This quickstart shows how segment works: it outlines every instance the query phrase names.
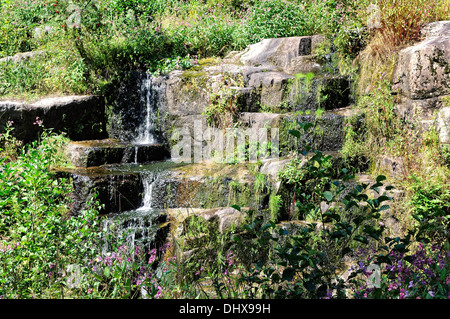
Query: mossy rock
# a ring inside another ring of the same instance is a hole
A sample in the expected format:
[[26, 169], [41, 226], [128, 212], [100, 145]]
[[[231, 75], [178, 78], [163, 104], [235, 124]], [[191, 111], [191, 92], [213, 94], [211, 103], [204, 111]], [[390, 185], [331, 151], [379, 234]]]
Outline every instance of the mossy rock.
[[346, 107], [351, 104], [350, 83], [347, 78], [339, 76], [319, 76], [298, 74], [295, 79], [291, 79], [288, 97], [289, 104], [291, 105], [291, 111], [299, 111], [323, 109], [328, 110], [332, 110]]
[[[303, 151], [304, 144], [309, 145], [312, 150], [327, 151], [338, 151], [341, 149], [344, 142], [345, 135], [343, 130], [345, 117], [339, 114], [326, 112], [322, 114], [315, 112], [311, 112], [308, 114], [301, 112], [291, 114], [286, 114], [283, 119], [280, 125], [280, 149], [282, 153], [282, 156], [286, 155], [291, 151]], [[310, 123], [314, 126], [306, 132], [308, 133], [303, 133], [298, 122], [303, 123]], [[301, 132], [301, 137], [299, 138], [293, 136], [288, 132], [291, 130], [297, 130]]]

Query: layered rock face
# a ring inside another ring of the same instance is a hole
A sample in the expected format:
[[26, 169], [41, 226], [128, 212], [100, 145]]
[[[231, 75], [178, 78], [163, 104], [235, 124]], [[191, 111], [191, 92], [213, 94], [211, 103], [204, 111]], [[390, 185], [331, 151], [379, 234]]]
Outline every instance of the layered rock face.
[[[245, 213], [228, 207], [234, 204], [245, 205], [252, 202], [255, 209], [267, 209], [270, 196], [284, 191], [277, 174], [290, 160], [285, 158], [271, 158], [249, 165], [203, 162], [184, 165], [167, 161], [171, 154], [170, 150], [184, 133], [192, 146], [205, 144], [205, 133], [208, 127], [252, 129], [278, 129], [279, 144], [282, 156], [307, 144], [314, 149], [335, 154], [341, 149], [345, 138], [344, 130], [346, 118], [357, 116], [357, 128], [364, 128], [364, 118], [351, 108], [352, 94], [349, 81], [327, 65], [316, 60], [313, 51], [326, 40], [321, 35], [263, 40], [240, 52], [232, 52], [223, 59], [204, 59], [199, 65], [183, 71], [177, 70], [156, 79], [149, 79], [147, 75], [135, 72], [124, 79], [109, 110], [108, 119], [102, 98], [94, 96], [76, 96], [45, 99], [34, 103], [6, 101], [0, 102], [0, 125], [6, 125], [7, 121], [14, 121], [17, 137], [26, 141], [36, 138], [41, 128], [33, 124], [38, 116], [46, 127], [65, 132], [74, 142], [70, 143], [67, 152], [75, 168], [67, 171], [74, 180], [74, 213], [79, 212], [94, 192], [100, 195], [96, 198], [104, 207], [101, 212], [109, 215], [142, 208], [166, 211], [168, 219], [182, 226], [189, 217], [194, 215], [207, 221], [217, 223], [220, 231], [244, 220]], [[450, 110], [445, 101], [449, 96], [450, 22], [438, 22], [423, 28], [424, 40], [400, 52], [393, 79], [395, 92], [399, 98], [397, 109], [404, 116], [420, 112], [426, 121], [438, 110], [436, 121], [442, 143], [449, 143]], [[298, 123], [314, 123], [311, 132], [298, 139], [289, 134], [290, 130], [298, 129]], [[152, 133], [151, 144], [136, 143], [143, 128]], [[380, 165], [390, 166], [398, 174], [401, 163], [381, 158]], [[257, 185], [256, 180], [262, 176], [264, 181]], [[153, 169], [163, 162], [162, 168]], [[218, 118], [224, 121], [213, 122]]]
[[424, 40], [399, 52], [399, 59], [394, 71], [393, 80], [393, 85], [395, 92], [401, 95], [403, 102], [398, 106], [405, 112], [417, 111], [419, 107], [426, 113], [423, 115], [431, 115], [427, 112], [440, 107], [442, 103], [442, 98], [450, 95], [450, 21], [432, 23], [422, 30]]
[[423, 41], [408, 47], [400, 51], [398, 61], [395, 68], [392, 81], [394, 93], [399, 95], [399, 102], [397, 105], [398, 112], [404, 116], [411, 116], [416, 113], [423, 120], [430, 120], [437, 114], [437, 119], [435, 123], [439, 131], [441, 142], [446, 143], [450, 142], [448, 135], [450, 128], [450, 108], [449, 104], [450, 98], [450, 21], [441, 21], [428, 24], [422, 30]]
[[[176, 142], [173, 132], [193, 136], [193, 142], [202, 143], [201, 137], [196, 136], [194, 128], [199, 123], [204, 128], [215, 125], [220, 127], [220, 123], [210, 123], [211, 113], [215, 111], [217, 117], [227, 117], [228, 127], [253, 128], [286, 128], [297, 120], [312, 121], [316, 123], [316, 133], [314, 146], [326, 151], [338, 151], [342, 145], [345, 115], [335, 111], [349, 106], [351, 101], [350, 83], [347, 79], [334, 72], [330, 68], [315, 61], [314, 49], [325, 40], [321, 35], [313, 36], [267, 39], [249, 46], [246, 50], [239, 52], [231, 52], [223, 59], [211, 59], [200, 61], [199, 65], [184, 71], [172, 71], [165, 78], [165, 104], [161, 106], [161, 111], [166, 114], [167, 123], [163, 133], [167, 141]], [[214, 105], [219, 106], [226, 105], [233, 105], [233, 111], [214, 109]], [[321, 112], [316, 121], [316, 112], [319, 108]], [[327, 142], [319, 143], [320, 139]], [[333, 134], [333, 139], [328, 138]]]

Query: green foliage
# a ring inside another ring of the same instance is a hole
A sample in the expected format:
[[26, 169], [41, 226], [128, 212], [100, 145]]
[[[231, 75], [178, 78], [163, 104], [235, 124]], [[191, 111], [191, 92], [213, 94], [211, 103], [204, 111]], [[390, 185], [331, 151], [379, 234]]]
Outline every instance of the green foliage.
[[282, 205], [282, 199], [280, 195], [270, 194], [269, 201], [269, 207], [271, 220], [275, 220], [274, 221], [278, 220], [279, 216], [279, 211]]
[[[358, 185], [355, 190], [344, 197], [341, 208], [338, 213], [330, 209], [320, 213], [318, 222], [299, 227], [297, 231], [291, 232], [285, 228], [276, 226], [272, 221], [266, 224], [257, 219], [246, 227], [248, 232], [258, 239], [253, 242], [256, 247], [253, 262], [240, 277], [240, 282], [255, 289], [249, 289], [245, 297], [262, 298], [322, 298], [334, 296], [340, 298], [346, 297], [345, 291], [347, 283], [338, 277], [338, 271], [341, 266], [342, 258], [361, 245], [368, 245], [371, 240], [380, 240], [383, 227], [373, 222], [380, 218], [380, 212], [388, 208], [384, 202], [390, 199], [384, 193], [376, 199], [369, 199], [364, 193], [367, 189], [378, 190], [385, 176], [380, 176], [374, 185]], [[344, 189], [340, 187], [337, 193], [326, 191], [321, 194], [321, 198], [329, 204], [338, 202], [336, 195]], [[267, 260], [268, 254], [256, 254], [256, 251], [265, 251], [273, 245], [275, 254]], [[237, 241], [243, 243], [243, 238]]]
[[272, 0], [268, 1], [262, 1], [252, 8], [247, 24], [248, 32], [251, 44], [257, 42], [265, 38], [274, 38], [292, 36], [303, 34], [306, 35], [306, 17], [303, 11], [304, 7], [296, 3], [285, 2], [280, 0]]
[[413, 193], [409, 202], [412, 209], [412, 215], [417, 223], [418, 230], [416, 236], [419, 239], [424, 243], [449, 241], [450, 237], [448, 230], [449, 229], [450, 203], [450, 190], [448, 185], [422, 180], [424, 178], [413, 176], [414, 181], [411, 186]]
[[[136, 68], [144, 68], [151, 72], [157, 72], [160, 67], [164, 67], [159, 61], [179, 57], [197, 56], [201, 57], [222, 56], [232, 50], [239, 50], [263, 38], [312, 34], [335, 28], [342, 13], [336, 14], [335, 1], [301, 3], [297, 1], [270, 0], [261, 2], [251, 1], [208, 1], [204, 2], [173, 0], [144, 1], [140, 0], [86, 1], [38, 1], [23, 0], [16, 2], [6, 1], [0, 12], [0, 56], [8, 56], [21, 52], [42, 50], [48, 57], [21, 67], [22, 79], [32, 76], [20, 87], [20, 78], [13, 82], [7, 77], [5, 81], [10, 95], [32, 90], [38, 94], [63, 93], [77, 93], [90, 90], [101, 91], [110, 84], [124, 71]], [[48, 74], [53, 85], [60, 83], [60, 87], [48, 86], [46, 82], [37, 78], [32, 82], [33, 74]], [[70, 53], [75, 54], [77, 62], [61, 59]], [[45, 66], [45, 70], [38, 70], [39, 65]], [[52, 58], [55, 54], [60, 57], [56, 61]]]
[[72, 93], [82, 93], [87, 91], [92, 87], [88, 84], [87, 77], [87, 66], [81, 57], [76, 52], [69, 50], [66, 45], [66, 48], [49, 49], [46, 54], [38, 53], [33, 57], [29, 59], [22, 59], [18, 61], [14, 61], [0, 62], [1, 67], [0, 76], [0, 93], [5, 96], [19, 96], [30, 99], [39, 96], [55, 93], [65, 94]]
[[243, 79], [241, 78], [235, 79], [227, 74], [223, 74], [223, 79], [220, 87], [217, 89], [208, 88], [209, 98], [209, 105], [205, 107], [202, 113], [206, 118], [208, 124], [213, 127], [217, 127], [222, 129], [231, 128], [236, 121], [239, 109], [238, 98], [239, 95], [235, 88], [244, 86]]
[[53, 178], [50, 171], [51, 166], [60, 163], [60, 154], [55, 146], [61, 138], [45, 131], [40, 142], [36, 142], [21, 150], [19, 155], [15, 161], [6, 162], [2, 159], [0, 202], [0, 235], [2, 239], [0, 246], [5, 252], [0, 255], [2, 259], [0, 273], [0, 294], [7, 298], [29, 298], [49, 293], [49, 289], [59, 289], [60, 282], [55, 284], [49, 277], [49, 265], [56, 265], [56, 269], [61, 271], [69, 264], [85, 255], [89, 255], [95, 247], [96, 233], [90, 230], [98, 224], [96, 218], [98, 214], [95, 209], [83, 213], [78, 217], [67, 219], [69, 201], [68, 196], [72, 186], [67, 178]]
[[[417, 194], [414, 204], [418, 212], [416, 217], [418, 224], [404, 237], [393, 237], [385, 236], [385, 226], [381, 219], [384, 212], [391, 208], [388, 203], [391, 199], [385, 192], [392, 190], [393, 186], [384, 186], [385, 176], [379, 175], [373, 184], [359, 184], [350, 192], [346, 191], [345, 183], [353, 178], [344, 168], [341, 173], [342, 181], [326, 179], [331, 177], [321, 165], [327, 161], [324, 155], [315, 151], [313, 156], [297, 170], [304, 170], [311, 175], [306, 181], [320, 186], [322, 181], [335, 187], [329, 189], [313, 187], [310, 196], [303, 193], [304, 201], [297, 202], [303, 217], [314, 216], [313, 221], [299, 224], [296, 228], [278, 225], [272, 220], [267, 222], [252, 211], [248, 212], [249, 222], [245, 227], [245, 231], [234, 238], [246, 261], [242, 259], [237, 277], [227, 278], [242, 298], [409, 298], [417, 296], [427, 298], [446, 298], [449, 292], [448, 261], [448, 238], [446, 221], [449, 213], [439, 207], [443, 204], [439, 199], [439, 195], [433, 198]], [[349, 257], [355, 257], [355, 265], [350, 268], [351, 275], [346, 279], [339, 276], [345, 266], [342, 261]], [[372, 276], [367, 266], [379, 267], [384, 264], [375, 288], [369, 286]], [[425, 259], [421, 256], [430, 252], [422, 250], [423, 244], [416, 248], [417, 241], [429, 243], [443, 248], [432, 248], [430, 258]], [[300, 139], [301, 132], [292, 129], [291, 134]], [[368, 196], [369, 191], [378, 194], [372, 198]], [[303, 186], [300, 182], [297, 186], [300, 194]], [[303, 125], [304, 132], [308, 130], [309, 126]], [[318, 202], [327, 204], [319, 207]]]
[[4, 131], [0, 136], [0, 156], [4, 162], [13, 161], [17, 159], [19, 147], [22, 145], [22, 142], [18, 140], [14, 137], [12, 133], [14, 129], [14, 121], [8, 121], [6, 127], [5, 125]]

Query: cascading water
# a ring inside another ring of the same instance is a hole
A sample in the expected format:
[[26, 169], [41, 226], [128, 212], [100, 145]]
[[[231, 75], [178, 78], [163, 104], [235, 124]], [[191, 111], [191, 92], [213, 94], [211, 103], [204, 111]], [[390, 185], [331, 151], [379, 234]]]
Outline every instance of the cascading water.
[[157, 109], [159, 105], [160, 87], [153, 77], [147, 73], [145, 78], [142, 79], [141, 88], [140, 87], [141, 97], [141, 102], [144, 106], [144, 119], [138, 128], [137, 135], [134, 142], [135, 145], [148, 145], [157, 143], [157, 139], [155, 136], [156, 129], [156, 125]]
[[144, 193], [142, 203], [140, 207], [134, 210], [123, 212], [115, 215], [105, 221], [104, 228], [106, 232], [116, 238], [121, 240], [123, 244], [129, 247], [134, 247], [138, 246], [147, 250], [150, 248], [161, 225], [163, 216], [161, 216], [159, 210], [153, 208], [153, 187], [159, 176], [157, 172], [143, 172], [141, 175]]
[[153, 207], [153, 197], [152, 199], [153, 191], [153, 187], [155, 182], [157, 178], [157, 174], [147, 173], [148, 174], [143, 174], [144, 178], [143, 177], [144, 191], [145, 189], [144, 195], [143, 202], [141, 207], [136, 210], [140, 211], [147, 211], [152, 209]]
[[148, 147], [160, 143], [158, 123], [159, 110], [163, 104], [165, 82], [153, 77], [148, 73], [144, 76], [139, 78], [137, 90], [140, 97], [139, 107], [131, 108], [134, 113], [131, 117], [135, 125], [130, 125], [124, 135], [134, 146], [134, 161], [131, 157], [130, 165], [124, 164], [114, 165], [114, 170], [128, 172], [138, 176], [142, 185], [142, 202], [140, 207], [115, 214], [110, 214], [104, 223], [104, 230], [107, 237], [103, 249], [104, 255], [111, 251], [114, 245], [125, 245], [129, 250], [137, 246], [147, 252], [158, 243], [158, 237], [164, 240], [167, 229], [167, 217], [159, 208], [163, 205], [157, 200], [154, 204], [154, 198], [159, 198], [154, 190], [160, 176], [165, 169], [165, 162], [147, 164], [149, 156], [145, 153], [153, 150], [161, 152], [161, 149]]

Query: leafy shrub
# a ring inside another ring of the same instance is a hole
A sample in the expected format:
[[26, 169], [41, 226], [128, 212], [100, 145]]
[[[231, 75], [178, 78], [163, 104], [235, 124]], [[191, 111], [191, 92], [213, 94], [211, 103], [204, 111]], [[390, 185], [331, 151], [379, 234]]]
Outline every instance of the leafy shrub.
[[[137, 247], [125, 247], [120, 241], [110, 242], [111, 250], [105, 253], [104, 248], [110, 239], [103, 229], [102, 220], [98, 212], [98, 204], [92, 200], [87, 202], [87, 209], [74, 216], [70, 214], [72, 183], [68, 178], [55, 176], [51, 170], [52, 166], [64, 166], [66, 159], [63, 153], [68, 139], [45, 130], [39, 140], [18, 149], [17, 158], [3, 157], [0, 164], [0, 298], [52, 298], [56, 297], [99, 298], [112, 298], [161, 297], [161, 287], [166, 271], [159, 259], [165, 252], [166, 248], [145, 252]], [[11, 143], [11, 138], [6, 135], [6, 142]], [[11, 126], [7, 126], [6, 134], [11, 130]]]
[[304, 7], [296, 3], [279, 0], [271, 0], [269, 1], [262, 1], [250, 8], [249, 19], [248, 17], [247, 25], [249, 37], [249, 42], [254, 43], [266, 38], [272, 38], [285, 37], [299, 35], [307, 35], [306, 24], [306, 16], [304, 12]]
[[45, 131], [40, 142], [36, 142], [21, 150], [17, 160], [6, 163], [2, 159], [0, 202], [0, 231], [2, 239], [0, 246], [4, 250], [0, 256], [2, 267], [0, 271], [1, 295], [8, 298], [25, 298], [40, 296], [52, 287], [52, 282], [48, 280], [49, 264], [57, 265], [57, 269], [61, 269], [74, 260], [90, 252], [95, 241], [95, 234], [89, 230], [96, 225], [96, 211], [92, 210], [84, 213], [79, 218], [67, 219], [68, 205], [68, 195], [72, 186], [66, 178], [53, 178], [49, 168], [61, 161], [55, 145], [59, 144], [57, 136]]
[[[380, 283], [379, 287], [367, 287], [367, 281], [360, 283], [359, 287], [355, 282], [353, 294], [355, 298], [362, 299], [372, 298], [393, 299], [446, 299], [450, 298], [450, 280], [449, 271], [450, 251], [447, 243], [443, 246], [434, 245], [430, 247], [420, 243], [413, 254], [407, 254], [395, 251], [391, 251], [387, 257], [388, 262], [384, 264], [380, 276]], [[372, 275], [367, 270], [368, 265], [361, 261], [355, 268], [356, 273], [363, 274], [363, 278]]]
[[[121, 298], [134, 299], [138, 298], [153, 299], [163, 298], [163, 291], [166, 286], [164, 281], [169, 271], [168, 266], [164, 262], [160, 262], [160, 257], [164, 255], [168, 246], [162, 247], [158, 249], [154, 248], [147, 252], [138, 246], [130, 247], [123, 244], [121, 245], [114, 244], [112, 251], [98, 251], [98, 254], [84, 264], [80, 265], [80, 277], [75, 290], [79, 295], [85, 298]], [[71, 279], [66, 276], [62, 276], [64, 280]]]

